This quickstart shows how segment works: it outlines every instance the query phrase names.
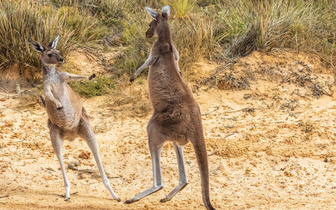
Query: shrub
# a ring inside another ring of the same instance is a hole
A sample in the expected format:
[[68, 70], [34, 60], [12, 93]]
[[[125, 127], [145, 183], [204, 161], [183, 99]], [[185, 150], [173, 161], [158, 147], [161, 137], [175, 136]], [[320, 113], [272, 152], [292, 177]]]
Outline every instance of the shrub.
[[[218, 3], [216, 9], [217, 13], [215, 22], [219, 25], [217, 33], [220, 36], [221, 46], [227, 46], [227, 56], [231, 57], [240, 56], [244, 56], [255, 50], [270, 50], [275, 47], [287, 47], [296, 49], [302, 51], [316, 51], [322, 54], [331, 53], [335, 49], [335, 41], [328, 43], [328, 38], [336, 28], [336, 25], [332, 23], [336, 16], [332, 8], [336, 6], [335, 2], [330, 0], [318, 1], [309, 0], [307, 1], [294, 0], [270, 1], [255, 1], [239, 0], [237, 1], [227, 1], [225, 3]], [[215, 15], [214, 9], [210, 12]]]
[[34, 68], [40, 66], [39, 56], [29, 45], [29, 40], [33, 40], [45, 44], [47, 44], [58, 35], [61, 37], [57, 48], [61, 51], [61, 54], [65, 57], [68, 52], [76, 48], [83, 43], [99, 39], [106, 33], [107, 28], [101, 25], [95, 17], [83, 16], [79, 10], [75, 7], [62, 7], [56, 10], [51, 6], [46, 6], [28, 1], [21, 1], [15, 2], [8, 0], [0, 1], [0, 67], [5, 67], [17, 62], [22, 67]]

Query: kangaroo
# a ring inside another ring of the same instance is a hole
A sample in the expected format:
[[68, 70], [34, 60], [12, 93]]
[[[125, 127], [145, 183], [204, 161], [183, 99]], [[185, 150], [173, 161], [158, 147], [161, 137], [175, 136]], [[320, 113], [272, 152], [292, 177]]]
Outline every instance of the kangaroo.
[[34, 41], [29, 42], [37, 52], [41, 53], [41, 60], [43, 72], [43, 85], [45, 96], [44, 104], [48, 115], [48, 126], [50, 130], [50, 136], [53, 148], [59, 161], [64, 181], [65, 191], [66, 189], [65, 201], [70, 201], [70, 184], [67, 178], [62, 155], [62, 150], [63, 140], [66, 139], [71, 141], [78, 137], [84, 139], [87, 143], [93, 154], [101, 175], [102, 181], [115, 200], [120, 201], [120, 198], [114, 193], [106, 176], [100, 159], [95, 135], [89, 121], [89, 117], [82, 105], [79, 95], [67, 84], [67, 81], [73, 81], [85, 79], [92, 80], [95, 76], [95, 73], [89, 77], [85, 76], [80, 76], [60, 71], [56, 68], [56, 64], [60, 63], [64, 63], [64, 60], [56, 48], [59, 38], [57, 37], [46, 47]]
[[153, 115], [149, 121], [147, 128], [148, 141], [152, 161], [153, 177], [153, 187], [142, 192], [124, 203], [128, 204], [132, 203], [163, 188], [160, 159], [161, 149], [166, 141], [172, 141], [176, 153], [179, 172], [179, 184], [164, 198], [159, 201], [164, 202], [168, 201], [188, 184], [183, 157], [183, 146], [189, 142], [193, 145], [200, 171], [203, 201], [207, 209], [214, 209], [211, 204], [209, 196], [209, 174], [207, 152], [203, 134], [202, 125], [201, 113], [198, 105], [193, 98], [191, 90], [183, 80], [178, 70], [177, 63], [174, 56], [174, 50], [170, 28], [168, 22], [168, 18], [170, 11], [170, 6], [165, 6], [162, 10], [162, 15], [150, 8], [144, 7], [154, 20], [150, 24], [150, 28], [146, 33], [147, 37], [153, 36], [153, 31], [157, 33], [158, 39], [153, 46], [149, 57], [146, 62], [149, 67], [148, 84], [150, 98], [154, 111]]
[[[130, 79], [130, 82], [133, 82], [136, 78], [142, 71], [148, 67], [156, 60], [159, 55], [157, 52], [154, 55], [150, 54], [148, 58], [142, 66], [140, 66], [132, 76]], [[146, 37], [148, 38], [152, 38], [153, 36], [157, 36], [157, 23], [153, 21], [149, 24], [149, 28], [150, 27], [146, 33]], [[179, 58], [179, 54], [174, 44], [172, 42], [172, 48], [174, 56], [177, 66], [178, 71], [182, 77], [182, 75], [178, 64]], [[146, 7], [144, 8], [149, 12], [147, 9], [151, 10], [150, 8]], [[155, 21], [156, 19], [157, 18], [152, 16]], [[150, 53], [154, 53], [153, 51]], [[169, 10], [168, 12], [170, 12]], [[168, 15], [169, 17], [169, 14]]]

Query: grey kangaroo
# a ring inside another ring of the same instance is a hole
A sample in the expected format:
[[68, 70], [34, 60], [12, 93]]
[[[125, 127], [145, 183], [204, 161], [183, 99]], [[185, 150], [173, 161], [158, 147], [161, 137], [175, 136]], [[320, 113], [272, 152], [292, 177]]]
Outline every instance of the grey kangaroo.
[[46, 47], [34, 41], [29, 42], [35, 50], [41, 54], [41, 58], [43, 73], [43, 86], [45, 94], [45, 107], [49, 118], [48, 121], [48, 126], [50, 130], [50, 136], [53, 148], [58, 158], [63, 176], [65, 189], [66, 190], [65, 201], [70, 200], [70, 184], [67, 178], [62, 155], [62, 150], [63, 140], [66, 139], [71, 141], [78, 137], [84, 139], [87, 143], [93, 154], [100, 172], [103, 183], [109, 191], [115, 200], [120, 201], [120, 198], [114, 193], [106, 176], [100, 159], [95, 135], [89, 121], [89, 117], [82, 105], [79, 95], [70, 88], [66, 81], [73, 81], [85, 79], [91, 79], [95, 77], [95, 73], [89, 77], [83, 76], [79, 76], [60, 71], [56, 68], [56, 64], [65, 62], [56, 49], [59, 37], [57, 37]]
[[[201, 115], [199, 107], [193, 98], [191, 90], [183, 80], [179, 72], [175, 54], [176, 49], [173, 44], [170, 28], [168, 22], [168, 18], [170, 11], [169, 5], [162, 8], [162, 15], [150, 8], [145, 8], [154, 20], [150, 23], [150, 27], [146, 33], [146, 38], [151, 38], [154, 34], [158, 34], [158, 39], [154, 44], [150, 54], [144, 65], [149, 67], [148, 84], [150, 99], [154, 109], [154, 113], [149, 122], [147, 127], [147, 131], [149, 147], [152, 160], [153, 178], [153, 187], [140, 193], [131, 199], [126, 201], [127, 204], [132, 203], [163, 188], [160, 160], [161, 149], [166, 141], [172, 141], [176, 153], [179, 172], [179, 182], [176, 188], [171, 191], [161, 202], [167, 202], [188, 184], [183, 157], [183, 146], [190, 141], [194, 148], [200, 172], [201, 180], [203, 202], [207, 209], [214, 209], [211, 204], [209, 196], [209, 172], [206, 146], [204, 140]], [[133, 81], [137, 74], [138, 70], [129, 80]]]

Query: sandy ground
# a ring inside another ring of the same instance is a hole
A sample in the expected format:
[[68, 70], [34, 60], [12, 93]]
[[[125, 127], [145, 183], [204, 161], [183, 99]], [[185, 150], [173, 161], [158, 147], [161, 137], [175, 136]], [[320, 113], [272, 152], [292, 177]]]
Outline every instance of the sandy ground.
[[[293, 82], [280, 83], [275, 80], [256, 77], [247, 90], [223, 90], [215, 88], [208, 89], [203, 86], [194, 91], [194, 95], [201, 108], [206, 141], [209, 158], [211, 199], [213, 206], [218, 209], [336, 209], [336, 146], [335, 131], [336, 99], [331, 87], [328, 93], [315, 98], [306, 85], [299, 85]], [[85, 142], [78, 139], [73, 142], [64, 141], [64, 157], [68, 177], [72, 184], [71, 189], [72, 194], [70, 202], [65, 202], [62, 197], [65, 193], [60, 167], [51, 145], [48, 131], [46, 110], [38, 104], [32, 108], [20, 108], [20, 99], [14, 99], [12, 94], [0, 93], [0, 209], [34, 209], [38, 208], [67, 209], [205, 209], [202, 202], [200, 180], [196, 159], [190, 144], [186, 146], [184, 152], [189, 185], [169, 202], [163, 204], [158, 201], [163, 198], [174, 188], [178, 181], [178, 171], [174, 152], [171, 142], [165, 145], [161, 154], [163, 181], [165, 186], [162, 190], [135, 203], [128, 205], [122, 203], [152, 185], [151, 161], [147, 144], [146, 127], [150, 115], [143, 117], [137, 117], [113, 111], [105, 104], [111, 97], [104, 96], [83, 100], [97, 136], [101, 158], [113, 189], [123, 201], [114, 201], [100, 180], [94, 160]], [[332, 71], [302, 57], [294, 59], [306, 62], [316, 77], [333, 79]], [[70, 169], [66, 166], [73, 161], [78, 162], [80, 170], [89, 169], [95, 173], [87, 173]], [[252, 65], [261, 54], [255, 54], [241, 61]], [[291, 67], [288, 62], [279, 69], [297, 69]], [[134, 84], [127, 89], [137, 88], [141, 85]], [[243, 69], [238, 66], [231, 69]], [[268, 65], [276, 65], [272, 62]], [[257, 72], [256, 66], [253, 71]]]

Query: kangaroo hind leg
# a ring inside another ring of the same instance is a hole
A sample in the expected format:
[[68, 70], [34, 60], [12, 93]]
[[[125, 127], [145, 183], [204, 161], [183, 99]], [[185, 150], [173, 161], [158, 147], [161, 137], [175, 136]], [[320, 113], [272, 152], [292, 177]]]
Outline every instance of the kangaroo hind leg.
[[52, 144], [54, 151], [55, 152], [60, 164], [64, 182], [64, 185], [66, 192], [64, 201], [69, 201], [70, 199], [70, 183], [67, 178], [62, 155], [63, 138], [58, 127], [52, 124], [50, 120], [49, 121], [50, 135]]
[[80, 124], [79, 134], [81, 138], [83, 138], [87, 143], [92, 152], [99, 170], [101, 177], [102, 181], [112, 196], [114, 200], [116, 200], [120, 203], [120, 199], [111, 188], [110, 183], [107, 177], [106, 176], [103, 166], [100, 159], [99, 154], [98, 147], [95, 135], [91, 126], [88, 120], [82, 117]]
[[164, 142], [163, 139], [164, 139], [161, 133], [159, 133], [155, 127], [154, 123], [149, 122], [147, 129], [149, 146], [152, 161], [153, 179], [153, 187], [142, 192], [131, 199], [126, 201], [125, 203], [128, 204], [135, 202], [146, 196], [147, 196], [162, 189], [163, 187], [161, 170], [160, 157], [162, 147]]
[[175, 195], [185, 187], [187, 186], [188, 182], [185, 169], [183, 155], [183, 146], [179, 146], [176, 142], [173, 142], [174, 149], [177, 157], [177, 161], [179, 173], [179, 182], [177, 186], [163, 199], [160, 200], [160, 202], [165, 202], [170, 201], [173, 197]]

